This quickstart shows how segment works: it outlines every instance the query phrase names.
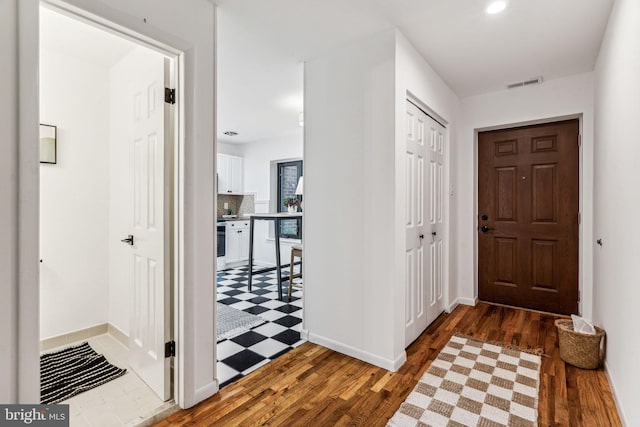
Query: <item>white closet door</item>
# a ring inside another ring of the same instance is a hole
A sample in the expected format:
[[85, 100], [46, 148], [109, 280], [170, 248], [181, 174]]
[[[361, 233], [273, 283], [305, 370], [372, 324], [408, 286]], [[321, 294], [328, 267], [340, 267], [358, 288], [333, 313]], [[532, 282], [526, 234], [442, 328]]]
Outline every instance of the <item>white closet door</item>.
[[425, 137], [425, 129], [426, 125], [424, 116], [413, 104], [407, 103], [406, 130], [405, 176], [406, 194], [405, 221], [406, 235], [405, 270], [406, 277], [405, 298], [405, 346], [414, 341], [427, 326], [426, 300], [427, 284], [425, 278], [429, 276], [427, 254], [424, 246], [425, 234], [429, 230], [426, 215], [428, 206], [425, 194], [427, 158], [428, 154]]
[[428, 268], [429, 272], [428, 283], [427, 324], [432, 323], [444, 310], [443, 275], [445, 242], [444, 237], [445, 233], [444, 200], [445, 195], [444, 186], [445, 171], [444, 166], [445, 134], [445, 128], [429, 116], [421, 112], [424, 116], [427, 126], [429, 143], [428, 148], [429, 169], [428, 186], [428, 199], [427, 203], [429, 207], [428, 224], [429, 235], [424, 237], [428, 244]]
[[443, 289], [444, 219], [443, 215], [444, 158], [444, 128], [410, 102], [407, 102], [406, 128], [405, 177], [406, 192], [405, 221], [406, 233], [405, 268], [406, 279], [405, 286], [405, 346], [410, 345], [443, 310], [444, 306]]

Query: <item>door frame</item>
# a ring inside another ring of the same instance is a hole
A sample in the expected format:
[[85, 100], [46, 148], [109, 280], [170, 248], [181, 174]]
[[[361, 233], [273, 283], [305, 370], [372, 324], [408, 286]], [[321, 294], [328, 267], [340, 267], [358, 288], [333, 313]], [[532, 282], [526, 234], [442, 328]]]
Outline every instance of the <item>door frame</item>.
[[[169, 257], [164, 270], [168, 270], [170, 307], [169, 312], [165, 313], [165, 320], [168, 316], [171, 327], [171, 339], [180, 344], [184, 331], [181, 327], [184, 323], [184, 270], [184, 172], [185, 120], [183, 104], [184, 100], [184, 52], [158, 40], [146, 37], [127, 27], [121, 26], [61, 0], [38, 0], [38, 7], [43, 6], [78, 20], [88, 25], [101, 29], [155, 51], [170, 59], [170, 80], [177, 94], [170, 116], [170, 122], [165, 124], [165, 129], [169, 129], [170, 136], [163, 143], [172, 145], [172, 165], [165, 164], [165, 168], [169, 168], [173, 176], [170, 189], [164, 188], [166, 198], [169, 202], [170, 210], [169, 227], [170, 231], [168, 241], [165, 240], [165, 251], [169, 250]], [[171, 398], [181, 406], [185, 407], [184, 382], [185, 377], [183, 355], [184, 345], [177, 345], [171, 371], [172, 381]]]
[[[592, 313], [592, 289], [591, 280], [592, 274], [586, 270], [586, 266], [592, 265], [592, 251], [586, 249], [593, 237], [592, 230], [585, 226], [593, 216], [593, 144], [584, 145], [584, 120], [583, 113], [551, 117], [520, 122], [502, 124], [480, 128], [474, 128], [474, 143], [473, 147], [474, 163], [474, 180], [473, 195], [474, 217], [473, 248], [474, 300], [478, 302], [479, 286], [479, 243], [477, 230], [479, 210], [478, 203], [478, 175], [479, 171], [478, 144], [478, 134], [482, 132], [507, 129], [526, 126], [551, 123], [575, 119], [579, 120], [579, 132], [581, 143], [578, 156], [579, 166], [579, 209], [581, 216], [578, 234], [578, 289], [579, 293], [578, 314], [590, 318]], [[586, 162], [586, 159], [591, 159], [591, 163]]]

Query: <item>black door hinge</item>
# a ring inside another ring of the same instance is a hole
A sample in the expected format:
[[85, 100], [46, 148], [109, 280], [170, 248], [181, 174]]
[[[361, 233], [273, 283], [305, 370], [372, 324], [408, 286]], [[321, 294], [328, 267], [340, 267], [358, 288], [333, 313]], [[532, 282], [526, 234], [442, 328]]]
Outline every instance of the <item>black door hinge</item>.
[[165, 345], [165, 358], [174, 357], [175, 357], [176, 354], [175, 341], [171, 340], [173, 341], [166, 342]]
[[171, 104], [175, 104], [175, 89], [165, 88], [165, 102]]

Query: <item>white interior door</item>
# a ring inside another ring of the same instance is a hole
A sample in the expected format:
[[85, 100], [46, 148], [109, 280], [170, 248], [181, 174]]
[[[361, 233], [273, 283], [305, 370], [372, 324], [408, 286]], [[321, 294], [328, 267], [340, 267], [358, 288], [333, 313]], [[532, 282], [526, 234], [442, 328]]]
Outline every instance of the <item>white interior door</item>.
[[130, 274], [131, 296], [129, 342], [130, 346], [129, 361], [131, 369], [141, 378], [164, 400], [170, 399], [170, 359], [165, 357], [165, 345], [170, 335], [170, 276], [169, 272], [170, 224], [170, 168], [169, 143], [165, 143], [165, 137], [169, 137], [170, 106], [164, 102], [164, 87], [170, 87], [168, 60], [156, 53], [145, 49], [138, 49], [138, 64], [130, 79], [128, 104], [131, 109], [131, 126], [130, 139], [132, 204], [128, 207], [133, 245], [122, 249], [130, 251]]
[[426, 279], [428, 282], [427, 325], [433, 322], [444, 310], [443, 279], [445, 234], [444, 205], [444, 177], [445, 171], [444, 162], [445, 138], [446, 132], [444, 127], [426, 114], [419, 110], [425, 120], [427, 127], [429, 169], [428, 180], [428, 197], [427, 204], [429, 208], [428, 219], [429, 236], [425, 236], [425, 240], [428, 244], [428, 267], [429, 275]]
[[406, 208], [406, 241], [405, 264], [406, 273], [405, 294], [405, 346], [410, 345], [443, 310], [443, 285], [442, 281], [444, 220], [443, 216], [444, 140], [444, 128], [410, 102], [407, 103], [406, 130]]
[[407, 128], [405, 165], [406, 171], [406, 242], [405, 265], [406, 272], [405, 307], [405, 342], [407, 346], [417, 338], [427, 325], [427, 319], [425, 303], [427, 290], [425, 277], [429, 277], [428, 267], [424, 245], [428, 225], [426, 219], [426, 175], [427, 151], [425, 135], [425, 122], [424, 115], [413, 104], [407, 103], [406, 130]]

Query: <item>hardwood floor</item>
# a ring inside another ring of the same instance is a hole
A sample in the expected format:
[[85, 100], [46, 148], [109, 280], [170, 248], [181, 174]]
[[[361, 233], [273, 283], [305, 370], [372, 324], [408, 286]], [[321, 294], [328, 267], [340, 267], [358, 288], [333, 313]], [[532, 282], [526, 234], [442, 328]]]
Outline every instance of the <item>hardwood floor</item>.
[[484, 340], [515, 344], [523, 348], [544, 348], [540, 382], [539, 426], [621, 426], [605, 372], [601, 369], [592, 371], [582, 370], [565, 364], [559, 357], [554, 315], [480, 303], [475, 307], [459, 306], [450, 314], [442, 314], [407, 350], [407, 361], [398, 372], [392, 373], [311, 343], [306, 343], [238, 381], [222, 389], [219, 393], [189, 410], [182, 410], [155, 425], [160, 426], [193, 426], [198, 425], [233, 426], [384, 426], [400, 405], [447, 341], [453, 332], [461, 332]]

